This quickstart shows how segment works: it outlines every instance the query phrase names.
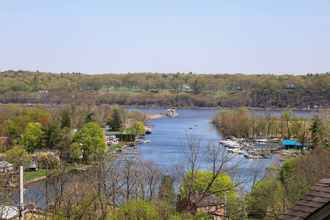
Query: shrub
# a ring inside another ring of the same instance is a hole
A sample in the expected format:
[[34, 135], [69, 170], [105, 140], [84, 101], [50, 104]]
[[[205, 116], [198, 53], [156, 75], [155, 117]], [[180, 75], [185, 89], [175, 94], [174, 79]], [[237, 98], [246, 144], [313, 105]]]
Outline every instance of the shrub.
[[27, 152], [22, 146], [16, 146], [11, 149], [7, 151], [6, 150], [5, 156], [6, 160], [11, 163], [15, 165], [13, 166], [19, 167], [17, 166], [22, 166], [26, 165], [31, 162], [31, 157]]
[[38, 164], [38, 167], [44, 169], [55, 169], [59, 167], [60, 165], [60, 161], [59, 157], [54, 154], [55, 153], [49, 152], [41, 152], [34, 154], [34, 156]]

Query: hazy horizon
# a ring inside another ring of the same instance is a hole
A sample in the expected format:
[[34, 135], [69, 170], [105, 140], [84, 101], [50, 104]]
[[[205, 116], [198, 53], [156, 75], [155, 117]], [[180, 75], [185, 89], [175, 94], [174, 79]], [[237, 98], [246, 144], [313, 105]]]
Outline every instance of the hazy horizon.
[[301, 74], [330, 72], [330, 63], [328, 57], [330, 49], [330, 2], [326, 0], [312, 1], [305, 0], [279, 1], [224, 1], [208, 0], [203, 2], [183, 0], [153, 1], [149, 0], [133, 1], [71, 1], [45, 1], [41, 0], [27, 1], [12, 0], [2, 2], [0, 9], [1, 41], [0, 70], [26, 70], [58, 73], [63, 72], [81, 72], [87, 74], [158, 72], [162, 73], [191, 72], [195, 73], [230, 74], [240, 73], [245, 74]]

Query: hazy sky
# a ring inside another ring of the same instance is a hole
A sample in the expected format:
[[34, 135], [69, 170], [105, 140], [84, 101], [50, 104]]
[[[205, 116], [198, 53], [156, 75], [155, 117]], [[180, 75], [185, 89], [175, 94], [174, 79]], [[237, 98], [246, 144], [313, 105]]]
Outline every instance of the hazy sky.
[[298, 73], [330, 71], [330, 0], [186, 0], [30, 0], [0, 0], [0, 70], [11, 69], [21, 69], [60, 72], [78, 71], [88, 73], [117, 72], [168, 72], [233, 73], [237, 72], [252, 73]]

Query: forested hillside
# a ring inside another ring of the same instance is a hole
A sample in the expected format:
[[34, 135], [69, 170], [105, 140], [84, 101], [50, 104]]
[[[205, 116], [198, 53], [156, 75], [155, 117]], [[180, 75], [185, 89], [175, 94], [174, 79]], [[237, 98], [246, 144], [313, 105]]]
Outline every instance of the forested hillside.
[[107, 74], [97, 75], [74, 73], [53, 73], [18, 71], [2, 71], [0, 75], [0, 103], [53, 103], [57, 104], [66, 103], [83, 103], [137, 105], [174, 106], [196, 106], [203, 107], [215, 106], [234, 107], [238, 106], [261, 107], [292, 107], [303, 108], [326, 107], [330, 106], [330, 73], [310, 74], [297, 76], [289, 75], [254, 75], [232, 74], [221, 74], [213, 75], [184, 73], [168, 74], [138, 73], [132, 74]]

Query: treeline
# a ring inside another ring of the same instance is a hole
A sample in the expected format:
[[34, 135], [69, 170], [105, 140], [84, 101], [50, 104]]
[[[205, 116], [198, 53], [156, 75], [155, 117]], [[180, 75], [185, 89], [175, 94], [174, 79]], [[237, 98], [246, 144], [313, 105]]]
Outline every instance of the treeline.
[[61, 73], [57, 74], [37, 72], [19, 71], [5, 71], [0, 73], [0, 102], [7, 103], [73, 103], [115, 104], [126, 105], [187, 106], [198, 106], [203, 107], [217, 106], [234, 107], [239, 106], [262, 107], [281, 107], [314, 108], [330, 106], [330, 73], [310, 74], [298, 76], [290, 75], [262, 75], [222, 74], [212, 75], [187, 73], [165, 74], [146, 73], [87, 75], [78, 73]]
[[32, 107], [12, 104], [13, 105], [0, 105], [0, 153], [4, 153], [5, 159], [17, 166], [26, 165], [30, 162], [36, 151], [55, 152], [58, 157], [58, 162], [82, 162], [87, 163], [94, 160], [99, 154], [104, 154], [108, 150], [105, 143], [104, 128], [106, 126], [113, 131], [121, 131], [137, 134], [144, 133], [144, 126], [145, 114], [138, 112], [130, 112], [117, 106], [97, 106], [84, 105], [76, 106], [72, 105], [51, 107], [37, 106]]
[[293, 112], [289, 110], [283, 111], [280, 116], [274, 116], [270, 114], [266, 115], [259, 115], [253, 114], [253, 112], [246, 108], [240, 108], [236, 109], [219, 111], [214, 117], [213, 122], [222, 134], [226, 137], [232, 136], [242, 138], [277, 138], [281, 139], [286, 138], [293, 138], [299, 140], [302, 144], [313, 143], [317, 145], [329, 146], [329, 139], [330, 141], [329, 132], [330, 116], [328, 110], [324, 110], [320, 112], [312, 118], [299, 117]]
[[[123, 220], [127, 219], [166, 220], [206, 220], [213, 219], [213, 214], [200, 208], [211, 198], [211, 205], [216, 201], [222, 214], [226, 209], [226, 215], [231, 219], [241, 219], [244, 214], [244, 204], [237, 191], [237, 185], [230, 173], [236, 173], [237, 166], [222, 148], [217, 145], [208, 144], [206, 152], [204, 147], [196, 137], [187, 137], [186, 143], [187, 151], [185, 152], [187, 160], [181, 162], [182, 167], [174, 167], [166, 173], [150, 161], [143, 161], [130, 154], [118, 154], [105, 144], [105, 128], [115, 131], [139, 133], [142, 123], [145, 118], [144, 114], [137, 112], [129, 112], [117, 106], [94, 106], [88, 105], [80, 106], [76, 105], [48, 107], [42, 106], [6, 105], [0, 105], [0, 141], [6, 139], [6, 143], [0, 142], [0, 154], [1, 158], [13, 164], [16, 171], [19, 166], [28, 167], [31, 162], [36, 160], [41, 169], [45, 170], [45, 197], [41, 197], [49, 204], [43, 211], [48, 219], [104, 219]], [[10, 177], [9, 172], [0, 174], [0, 199], [4, 204], [13, 205], [12, 197], [17, 189], [8, 190]], [[206, 170], [198, 169], [197, 163], [204, 160], [210, 161], [210, 167]], [[37, 204], [40, 197], [38, 196], [30, 202]]]
[[313, 151], [302, 156], [285, 161], [281, 167], [273, 167], [273, 169], [269, 169], [268, 174], [254, 185], [251, 192], [245, 197], [245, 202], [249, 219], [266, 219], [264, 220], [278, 219], [281, 214], [285, 213], [288, 209], [292, 207], [310, 191], [312, 186], [316, 184], [320, 179], [328, 177], [330, 168], [330, 152], [328, 149], [320, 147], [316, 147]]

